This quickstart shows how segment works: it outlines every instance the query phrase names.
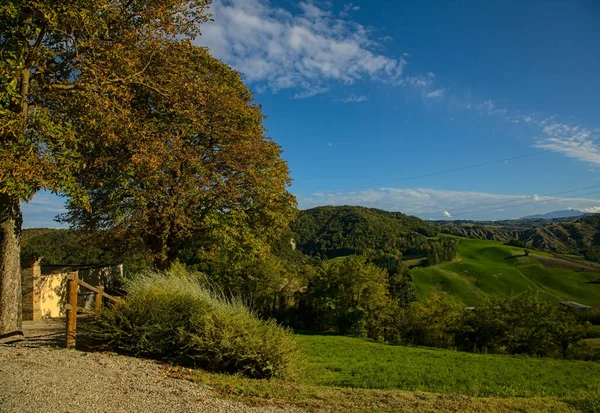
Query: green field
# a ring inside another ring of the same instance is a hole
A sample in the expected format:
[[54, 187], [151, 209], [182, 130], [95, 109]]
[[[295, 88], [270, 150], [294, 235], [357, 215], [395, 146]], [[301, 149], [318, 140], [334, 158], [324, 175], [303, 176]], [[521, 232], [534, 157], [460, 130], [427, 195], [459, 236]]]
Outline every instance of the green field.
[[577, 391], [600, 392], [600, 363], [511, 356], [476, 354], [445, 350], [388, 345], [364, 339], [338, 336], [297, 335], [297, 341], [308, 362], [306, 382], [311, 384], [374, 389], [395, 389], [441, 393], [457, 393], [470, 396], [489, 397], [523, 397], [546, 396], [563, 397]]
[[[294, 382], [255, 380], [196, 371], [190, 378], [216, 388], [225, 396], [240, 399], [250, 403], [286, 406], [291, 404], [314, 411], [399, 412], [513, 412], [600, 412], [600, 363], [523, 357], [464, 353], [455, 351], [413, 347], [393, 346], [358, 338], [328, 335], [295, 335], [302, 354], [304, 371]], [[178, 374], [188, 374], [180, 370]]]
[[600, 266], [584, 261], [576, 262], [571, 258], [550, 257], [547, 253], [533, 252], [527, 257], [522, 248], [507, 246], [499, 242], [462, 238], [459, 245], [459, 259], [452, 262], [425, 268], [415, 268], [411, 272], [419, 297], [426, 296], [438, 288], [449, 293], [461, 300], [467, 305], [476, 305], [484, 295], [517, 294], [534, 289], [555, 302], [569, 300], [592, 306], [600, 305]]

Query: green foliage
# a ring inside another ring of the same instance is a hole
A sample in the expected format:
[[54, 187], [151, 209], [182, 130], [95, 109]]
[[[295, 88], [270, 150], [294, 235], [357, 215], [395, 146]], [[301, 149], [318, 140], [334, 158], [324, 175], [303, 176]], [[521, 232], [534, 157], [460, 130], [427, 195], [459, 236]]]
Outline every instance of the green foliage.
[[217, 255], [223, 252], [246, 259], [248, 255], [263, 257], [268, 253], [270, 241], [281, 233], [295, 214], [296, 198], [286, 190], [290, 182], [288, 166], [281, 158], [279, 146], [265, 135], [262, 123], [264, 117], [238, 72], [211, 56], [207, 50], [188, 43], [175, 41], [157, 45], [150, 50], [134, 52], [152, 56], [152, 64], [143, 70], [143, 88], [137, 84], [122, 88], [128, 92], [120, 104], [124, 109], [128, 130], [116, 130], [111, 145], [96, 146], [82, 153], [87, 163], [102, 163], [106, 167], [90, 169], [77, 176], [90, 201], [91, 210], [78, 203], [69, 203], [69, 212], [62, 218], [76, 227], [109, 231], [118, 242], [148, 253], [157, 268], [167, 268], [178, 257], [181, 250], [190, 246], [209, 255]]
[[368, 262], [366, 258], [361, 256], [350, 256], [340, 263], [327, 264], [320, 268], [314, 278], [310, 280], [306, 293], [306, 303], [305, 307], [307, 327], [322, 330], [331, 330], [344, 334], [351, 334], [379, 339], [382, 335], [383, 321], [389, 304], [387, 272]]
[[449, 348], [454, 346], [456, 330], [461, 327], [464, 314], [464, 306], [448, 294], [437, 292], [421, 301], [414, 302], [402, 311], [395, 324], [390, 327], [392, 341], [400, 340], [404, 343], [432, 347]]
[[526, 354], [531, 356], [565, 358], [574, 357], [582, 352], [573, 351], [573, 346], [586, 336], [588, 325], [578, 322], [575, 317], [535, 294], [525, 293], [518, 296], [504, 296], [486, 300], [475, 308], [465, 309], [461, 303], [446, 293], [437, 292], [423, 300], [412, 304], [400, 312], [395, 324], [390, 327], [390, 341], [433, 347], [450, 348], [458, 348], [465, 351], [507, 354]]
[[428, 242], [426, 248], [427, 256], [425, 260], [424, 259], [426, 266], [432, 266], [443, 262], [452, 261], [458, 254], [458, 240], [450, 238], [441, 238], [437, 240]]
[[546, 300], [533, 293], [525, 293], [517, 296], [510, 296], [487, 299], [473, 310], [465, 313], [456, 342], [458, 347], [471, 351], [488, 351], [493, 353], [526, 354], [533, 356], [570, 357], [570, 347], [586, 336], [588, 326], [577, 321], [574, 315], [560, 309]]
[[527, 246], [525, 242], [518, 239], [511, 239], [511, 240], [505, 243], [505, 245], [518, 247], [521, 248], [526, 248]]
[[346, 206], [342, 207], [327, 206], [301, 211], [295, 221], [290, 224], [299, 250], [306, 254], [332, 258], [338, 256], [367, 253], [371, 250], [396, 254], [401, 251], [420, 249], [420, 244], [426, 244], [426, 236], [434, 236], [438, 234], [437, 227], [416, 217], [408, 216], [398, 212], [390, 212], [370, 208]]
[[260, 321], [238, 300], [228, 299], [213, 292], [200, 280], [181, 270], [174, 273], [147, 273], [127, 282], [128, 295], [121, 303], [103, 311], [100, 317], [89, 327], [92, 340], [103, 347], [135, 355], [169, 360], [186, 365], [198, 366], [210, 371], [236, 373], [258, 378], [289, 377], [295, 373], [295, 363], [298, 357], [294, 342], [289, 332], [272, 321]]
[[115, 243], [112, 239], [101, 232], [90, 232], [73, 230], [40, 228], [23, 230], [21, 245], [21, 254], [22, 258], [34, 256], [42, 256], [42, 265], [120, 263], [124, 263], [124, 273], [126, 277], [140, 272], [149, 269], [151, 262], [147, 257], [134, 250], [130, 250]]

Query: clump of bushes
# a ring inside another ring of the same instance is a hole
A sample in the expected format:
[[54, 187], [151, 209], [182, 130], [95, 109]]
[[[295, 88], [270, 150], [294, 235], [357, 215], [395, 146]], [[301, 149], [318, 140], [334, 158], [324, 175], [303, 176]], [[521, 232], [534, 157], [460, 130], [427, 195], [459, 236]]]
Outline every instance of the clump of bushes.
[[533, 293], [528, 292], [515, 296], [504, 296], [485, 299], [477, 307], [466, 309], [462, 304], [446, 293], [438, 292], [422, 301], [413, 303], [397, 315], [395, 323], [388, 330], [390, 342], [446, 348], [454, 348], [465, 351], [504, 354], [526, 354], [531, 356], [565, 358], [578, 358], [591, 359], [594, 355], [577, 343], [586, 336], [589, 329], [589, 323], [578, 321], [574, 315], [561, 309]]
[[252, 378], [289, 377], [294, 375], [297, 364], [298, 354], [290, 332], [273, 321], [261, 321], [236, 299], [227, 299], [223, 295], [212, 290], [203, 279], [189, 274], [159, 273], [151, 272], [138, 276], [126, 284], [127, 296], [121, 303], [102, 312], [89, 328], [89, 334], [92, 341], [101, 347], [134, 355], [167, 360], [181, 364], [195, 366], [216, 372], [239, 373]]

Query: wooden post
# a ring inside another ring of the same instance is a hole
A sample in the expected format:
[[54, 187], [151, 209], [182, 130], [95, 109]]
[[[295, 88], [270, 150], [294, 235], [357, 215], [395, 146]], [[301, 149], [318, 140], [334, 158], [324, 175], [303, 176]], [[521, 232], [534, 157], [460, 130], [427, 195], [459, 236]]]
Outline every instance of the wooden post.
[[66, 347], [68, 348], [75, 347], [76, 341], [77, 306], [78, 284], [78, 272], [74, 272], [67, 275], [67, 304], [65, 305], [66, 313]]
[[97, 287], [98, 292], [95, 295], [95, 313], [97, 317], [100, 314], [102, 306], [103, 293], [103, 289], [102, 285]]

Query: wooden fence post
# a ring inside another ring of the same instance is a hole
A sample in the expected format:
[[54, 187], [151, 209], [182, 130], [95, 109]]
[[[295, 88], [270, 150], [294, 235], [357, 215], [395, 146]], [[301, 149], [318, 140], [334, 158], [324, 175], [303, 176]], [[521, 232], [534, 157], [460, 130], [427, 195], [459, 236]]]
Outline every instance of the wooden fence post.
[[67, 275], [67, 304], [65, 305], [66, 313], [66, 347], [68, 348], [75, 347], [76, 341], [77, 306], [77, 301], [79, 282], [78, 272], [74, 272]]
[[103, 286], [99, 286], [97, 287], [98, 291], [95, 295], [95, 313], [97, 317], [100, 314], [102, 306], [103, 292]]

